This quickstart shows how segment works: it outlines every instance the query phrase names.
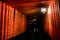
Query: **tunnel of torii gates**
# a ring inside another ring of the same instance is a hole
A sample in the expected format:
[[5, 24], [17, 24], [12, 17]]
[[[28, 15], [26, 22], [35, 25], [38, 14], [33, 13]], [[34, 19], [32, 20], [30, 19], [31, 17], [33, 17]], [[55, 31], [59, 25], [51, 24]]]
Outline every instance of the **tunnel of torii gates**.
[[[31, 11], [30, 10], [32, 10], [33, 13], [35, 12], [35, 9], [33, 10], [32, 9], [28, 9], [28, 8], [31, 8], [37, 6], [39, 4], [43, 5], [43, 4], [47, 6], [47, 13], [46, 13], [46, 18], [45, 18], [45, 26], [44, 29], [51, 37], [53, 40], [60, 40], [59, 36], [60, 37], [60, 31], [59, 31], [60, 30], [59, 24], [60, 25], [60, 21], [59, 20], [60, 20], [60, 14], [59, 14], [59, 3], [58, 0], [47, 0], [45, 1], [45, 0], [41, 1], [41, 0], [32, 0], [32, 1], [24, 0], [22, 1], [23, 0], [19, 1], [19, 0], [15, 0], [15, 1], [14, 0], [5, 0], [5, 1], [0, 1], [0, 40], [6, 40], [10, 38], [13, 37], [23, 32], [26, 30], [26, 25], [27, 25], [26, 17], [25, 17], [25, 14], [28, 14], [28, 13], [24, 13], [25, 11], [21, 12], [21, 10], [20, 10], [21, 8], [25, 8], [29, 10], [27, 12], [29, 12], [29, 14], [32, 14], [32, 13], [30, 13]], [[23, 13], [24, 13], [24, 14]]]

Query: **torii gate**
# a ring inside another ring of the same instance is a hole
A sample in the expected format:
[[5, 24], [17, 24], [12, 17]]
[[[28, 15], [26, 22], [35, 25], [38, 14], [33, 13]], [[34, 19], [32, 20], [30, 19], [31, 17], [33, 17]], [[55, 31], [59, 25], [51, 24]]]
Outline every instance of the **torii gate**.
[[[56, 14], [58, 12], [59, 13], [59, 7], [58, 7], [59, 5], [57, 0], [48, 0], [48, 1], [41, 1], [39, 0], [39, 1], [30, 1], [30, 2], [26, 1], [24, 2], [24, 1], [15, 1], [14, 3], [13, 1], [8, 1], [6, 0], [6, 1], [2, 1], [0, 2], [0, 13], [1, 15], [0, 15], [0, 20], [1, 20], [1, 32], [0, 33], [2, 33], [2, 34], [0, 34], [2, 37], [1, 40], [7, 40], [9, 38], [13, 37], [13, 36], [18, 35], [19, 33], [24, 32], [25, 28], [24, 26], [26, 26], [26, 24], [25, 24], [26, 22], [25, 21], [27, 20], [24, 20], [25, 19], [25, 17], [21, 17], [21, 19], [18, 19], [18, 18], [15, 19], [15, 15], [18, 17], [17, 15], [19, 15], [19, 14], [15, 14], [15, 10], [17, 13], [20, 13], [17, 10], [19, 10], [20, 8], [30, 8], [30, 7], [33, 7], [36, 6], [37, 4], [47, 4], [48, 5], [48, 11], [47, 11], [48, 13], [46, 15], [45, 31], [49, 33], [51, 37], [53, 38], [53, 40], [59, 40], [59, 38], [56, 37], [60, 37], [58, 35], [60, 33], [58, 28], [59, 26], [58, 25], [59, 25], [59, 21], [58, 21], [59, 18], [58, 17], [57, 15], [59, 15], [60, 16], [59, 14]], [[19, 20], [22, 21], [23, 20], [23, 22], [25, 22], [25, 23], [23, 23], [21, 22], [22, 24], [20, 24], [21, 25], [23, 24], [24, 26], [21, 26], [20, 28], [22, 31], [17, 32], [16, 30], [17, 25], [15, 25], [15, 22], [17, 22], [17, 19], [19, 24]], [[9, 10], [9, 13], [8, 13], [8, 10]], [[13, 28], [15, 28], [15, 29], [13, 30]], [[23, 14], [22, 16], [24, 16]], [[10, 25], [9, 27], [8, 25]], [[11, 12], [11, 15], [10, 12]], [[58, 32], [58, 33], [55, 33]], [[12, 28], [12, 27], [14, 27]], [[8, 30], [8, 29], [10, 29]], [[57, 1], [57, 2], [56, 1]], [[58, 4], [58, 5], [57, 5]], [[23, 19], [22, 18], [23, 18]], [[22, 20], [21, 19], [22, 19]], [[16, 27], [15, 27], [16, 26]], [[57, 27], [58, 26], [58, 27]], [[9, 28], [10, 27], [10, 28]]]

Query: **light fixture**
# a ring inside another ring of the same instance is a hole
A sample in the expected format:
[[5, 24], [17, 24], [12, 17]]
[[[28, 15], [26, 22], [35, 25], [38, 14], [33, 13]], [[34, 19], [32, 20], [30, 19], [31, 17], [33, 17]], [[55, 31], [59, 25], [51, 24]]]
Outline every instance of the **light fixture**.
[[47, 8], [43, 7], [41, 7], [41, 13], [46, 13], [47, 12]]
[[33, 21], [37, 21], [37, 19], [33, 19]]

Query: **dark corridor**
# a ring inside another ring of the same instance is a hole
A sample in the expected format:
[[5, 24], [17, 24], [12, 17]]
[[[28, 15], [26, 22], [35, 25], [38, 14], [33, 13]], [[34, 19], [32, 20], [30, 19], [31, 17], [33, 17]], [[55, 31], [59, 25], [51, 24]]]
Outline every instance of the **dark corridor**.
[[46, 14], [41, 13], [37, 13], [33, 15], [30, 15], [26, 16], [28, 23], [27, 24], [27, 28], [25, 32], [17, 36], [10, 39], [8, 40], [52, 40], [49, 35], [49, 34], [44, 31], [44, 23], [45, 19], [44, 21], [45, 17]]
[[[60, 4], [59, 0], [2, 0], [4, 1], [0, 1], [0, 40], [60, 40]], [[40, 8], [41, 7], [43, 8]]]

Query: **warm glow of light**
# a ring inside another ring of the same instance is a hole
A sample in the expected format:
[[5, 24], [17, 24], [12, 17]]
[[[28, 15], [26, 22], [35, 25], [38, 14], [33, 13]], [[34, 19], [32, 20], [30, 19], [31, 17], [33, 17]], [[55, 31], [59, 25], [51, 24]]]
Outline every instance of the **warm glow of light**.
[[51, 6], [49, 6], [48, 9], [48, 14], [51, 14]]
[[52, 30], [52, 20], [51, 15], [52, 17], [52, 11], [51, 7], [53, 6], [49, 5], [48, 10], [48, 17], [49, 29], [49, 33], [51, 36]]
[[49, 29], [51, 30], [52, 25], [51, 24], [51, 15], [48, 16], [49, 24]]

